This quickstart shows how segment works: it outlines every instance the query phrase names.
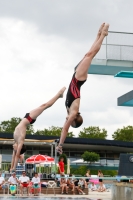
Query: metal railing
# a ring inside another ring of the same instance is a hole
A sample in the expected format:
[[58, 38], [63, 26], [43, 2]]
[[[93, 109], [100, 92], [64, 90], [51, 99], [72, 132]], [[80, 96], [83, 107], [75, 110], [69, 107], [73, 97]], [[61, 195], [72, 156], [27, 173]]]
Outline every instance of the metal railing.
[[117, 32], [109, 31], [109, 33], [107, 37], [105, 39], [99, 52], [96, 56], [95, 59], [115, 60], [126, 61], [133, 61], [133, 33], [119, 32]]

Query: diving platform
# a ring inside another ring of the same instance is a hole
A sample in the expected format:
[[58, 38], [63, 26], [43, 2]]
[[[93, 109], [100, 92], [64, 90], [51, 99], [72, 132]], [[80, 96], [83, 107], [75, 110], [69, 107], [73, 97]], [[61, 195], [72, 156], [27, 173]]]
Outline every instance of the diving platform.
[[133, 72], [133, 61], [129, 61], [113, 60], [97, 59], [93, 59], [93, 60], [90, 67], [88, 71], [88, 74], [103, 75], [109, 75], [114, 76], [122, 71], [122, 72], [124, 71]]
[[[111, 31], [110, 30], [108, 35], [104, 40], [100, 50], [96, 56], [93, 60], [87, 74], [104, 75], [110, 75], [115, 77], [115, 78], [119, 77], [120, 78], [133, 78], [133, 33], [120, 32], [116, 32]], [[117, 98], [117, 105], [120, 106], [124, 106], [133, 107], [133, 90]]]
[[108, 35], [104, 40], [100, 50], [96, 56], [93, 60], [90, 67], [88, 71], [88, 74], [103, 75], [109, 75], [117, 77], [128, 78], [133, 78], [133, 33], [119, 32], [117, 32], [109, 31]]
[[117, 105], [120, 106], [124, 106], [133, 107], [133, 90], [121, 96], [117, 99]]

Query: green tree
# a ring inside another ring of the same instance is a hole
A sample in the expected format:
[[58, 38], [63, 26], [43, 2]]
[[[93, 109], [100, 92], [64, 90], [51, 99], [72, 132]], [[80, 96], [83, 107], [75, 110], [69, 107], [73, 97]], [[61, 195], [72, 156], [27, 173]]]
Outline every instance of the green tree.
[[112, 136], [113, 139], [115, 140], [128, 141], [132, 142], [133, 140], [133, 126], [126, 126], [128, 127], [124, 127], [121, 129], [117, 129]]
[[[21, 119], [21, 118], [14, 117], [12, 118], [11, 119], [6, 121], [2, 121], [0, 124], [0, 131], [3, 132], [13, 133], [15, 129], [16, 126], [20, 123]], [[34, 134], [34, 132], [33, 125], [29, 125], [27, 128], [27, 129], [26, 133], [29, 134]]]
[[[51, 126], [51, 127], [48, 128], [50, 129], [38, 130], [34, 133], [37, 135], [54, 136], [60, 136], [61, 134], [62, 128], [60, 127]], [[68, 132], [67, 137], [74, 137], [74, 134], [72, 132]]]
[[99, 154], [95, 153], [96, 152], [91, 152], [85, 151], [84, 154], [81, 155], [81, 157], [82, 157], [84, 161], [89, 162], [91, 163], [99, 160], [100, 158]]
[[82, 132], [81, 130], [78, 136], [80, 138], [87, 138], [102, 139], [106, 139], [107, 135], [107, 131], [104, 129], [101, 130], [99, 127], [91, 126], [87, 128], [83, 128]]

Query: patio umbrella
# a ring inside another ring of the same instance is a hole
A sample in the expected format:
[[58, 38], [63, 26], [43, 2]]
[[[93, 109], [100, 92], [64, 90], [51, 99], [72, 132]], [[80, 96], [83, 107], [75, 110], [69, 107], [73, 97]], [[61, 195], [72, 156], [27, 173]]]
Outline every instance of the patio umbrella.
[[55, 161], [54, 160], [54, 158], [50, 157], [50, 156], [38, 154], [39, 155], [34, 155], [28, 158], [27, 158], [25, 162], [31, 164], [29, 163], [34, 164], [45, 162], [45, 163], [49, 162], [47, 163]]
[[70, 174], [70, 159], [67, 159], [67, 174]]
[[41, 169], [40, 170], [41, 166], [40, 164], [44, 162], [47, 163], [53, 162], [54, 160], [54, 158], [50, 157], [50, 156], [38, 154], [39, 155], [34, 155], [26, 159], [25, 163], [30, 164], [30, 163], [33, 164], [39, 164], [39, 173]]

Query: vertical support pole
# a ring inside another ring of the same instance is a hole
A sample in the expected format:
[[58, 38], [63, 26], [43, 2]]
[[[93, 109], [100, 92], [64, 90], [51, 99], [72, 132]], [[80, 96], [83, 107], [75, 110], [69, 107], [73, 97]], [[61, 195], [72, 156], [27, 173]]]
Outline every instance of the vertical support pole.
[[53, 157], [53, 142], [51, 145], [51, 157]]
[[56, 149], [57, 145], [57, 142], [55, 142], [55, 181], [56, 179], [56, 174], [57, 162], [57, 153]]
[[107, 64], [107, 35], [106, 37], [106, 66]]

